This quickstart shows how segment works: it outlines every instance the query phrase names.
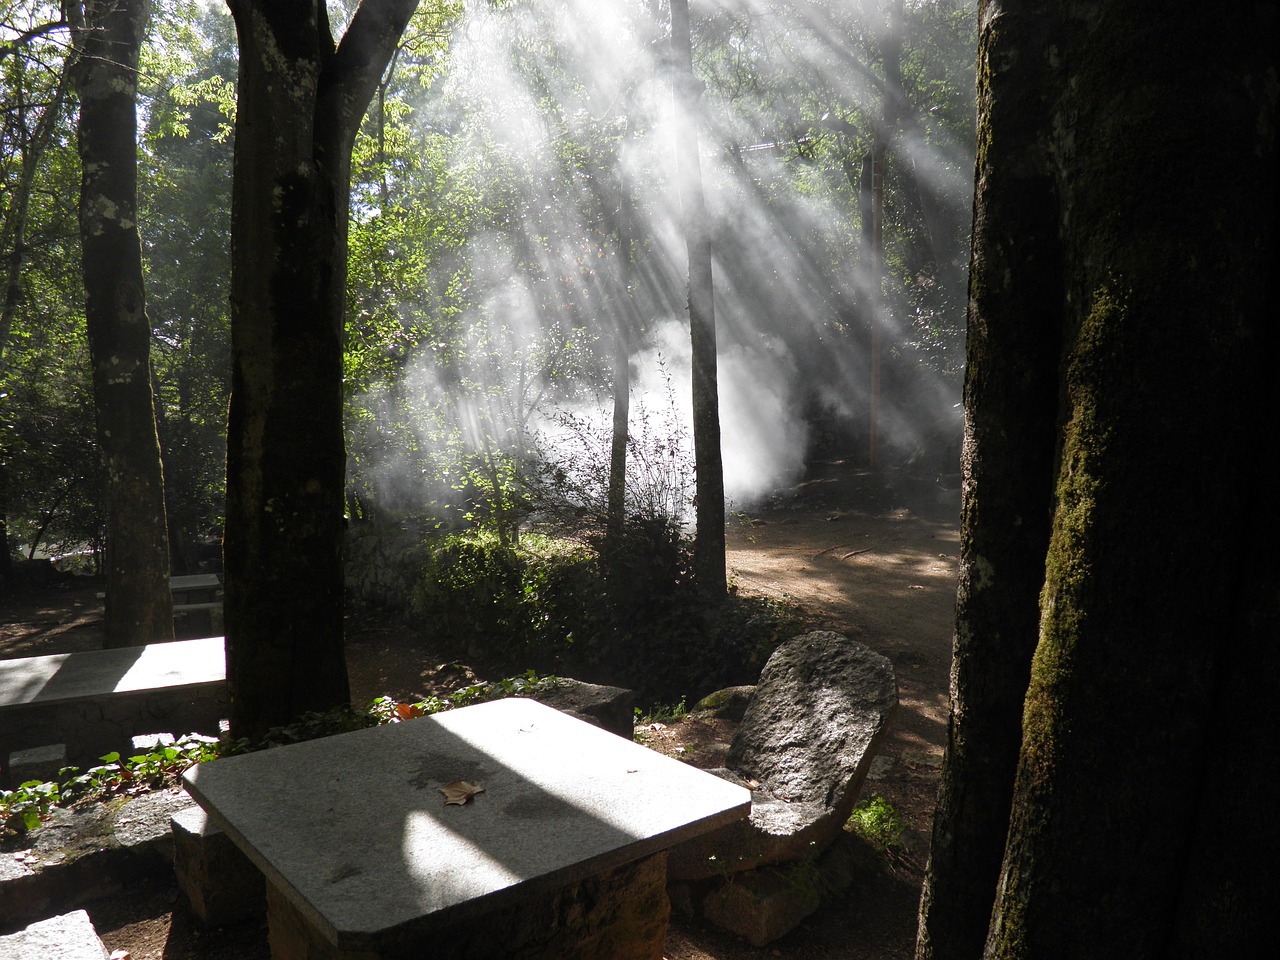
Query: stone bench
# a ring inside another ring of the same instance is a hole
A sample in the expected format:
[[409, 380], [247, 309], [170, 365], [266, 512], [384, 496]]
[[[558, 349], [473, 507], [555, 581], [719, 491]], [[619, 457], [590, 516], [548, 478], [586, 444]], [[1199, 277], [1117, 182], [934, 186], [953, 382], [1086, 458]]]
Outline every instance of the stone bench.
[[0, 781], [5, 783], [11, 753], [54, 744], [67, 744], [67, 763], [89, 767], [108, 751], [127, 751], [133, 737], [160, 731], [219, 733], [219, 720], [227, 715], [224, 644], [221, 636], [131, 647], [0, 660], [0, 759], [5, 765]]
[[746, 707], [726, 758], [726, 768], [715, 772], [731, 782], [747, 784], [752, 790], [751, 817], [672, 849], [669, 860], [673, 902], [759, 945], [782, 936], [818, 907], [817, 890], [792, 881], [785, 865], [821, 865], [818, 858], [844, 830], [898, 701], [896, 678], [890, 661], [864, 645], [833, 632], [819, 631], [794, 638], [779, 646], [766, 665]]
[[[200, 765], [185, 773], [187, 789], [224, 833], [265, 875], [272, 957], [335, 960], [375, 960], [428, 955], [448, 960], [476, 957], [518, 957], [524, 960], [660, 960], [667, 926], [666, 849], [747, 816], [750, 792], [529, 699], [514, 698]], [[463, 780], [485, 788], [465, 803], [447, 803], [443, 786]], [[178, 824], [196, 839], [207, 823]]]

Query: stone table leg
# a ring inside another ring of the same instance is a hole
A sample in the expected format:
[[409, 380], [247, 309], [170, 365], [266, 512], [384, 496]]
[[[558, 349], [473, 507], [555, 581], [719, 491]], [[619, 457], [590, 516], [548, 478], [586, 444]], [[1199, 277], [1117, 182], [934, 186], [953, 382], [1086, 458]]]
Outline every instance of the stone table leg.
[[[670, 909], [666, 893], [666, 852], [662, 852], [599, 874], [555, 891], [408, 939], [389, 937], [372, 949], [343, 950], [326, 940], [288, 900], [268, 882], [268, 907], [272, 960], [402, 960], [427, 956], [441, 960], [662, 960]], [[377, 897], [377, 889], [369, 889], [369, 897]]]

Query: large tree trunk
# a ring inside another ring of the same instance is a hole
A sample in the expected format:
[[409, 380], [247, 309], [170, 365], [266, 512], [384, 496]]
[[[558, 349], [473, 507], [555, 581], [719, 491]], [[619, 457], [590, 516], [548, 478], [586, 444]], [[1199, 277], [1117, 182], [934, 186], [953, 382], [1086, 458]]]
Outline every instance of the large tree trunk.
[[967, 381], [963, 561], [957, 620], [950, 738], [921, 913], [918, 957], [1251, 957], [1264, 954], [1277, 902], [1280, 833], [1264, 799], [1273, 793], [1280, 576], [1269, 545], [1280, 532], [1262, 457], [1280, 429], [1266, 364], [1273, 362], [1276, 240], [1276, 4], [1211, 18], [1192, 5], [1036, 3], [1012, 13], [991, 1], [981, 7], [980, 119]]
[[137, 212], [136, 91], [139, 54], [149, 8], [146, 0], [102, 0], [85, 4], [82, 23], [77, 28], [78, 49], [77, 76], [80, 104], [78, 139], [82, 168], [80, 211], [87, 326], [92, 366], [98, 442], [105, 466], [107, 515], [106, 646], [117, 647], [173, 638], [172, 604], [168, 581], [169, 563], [162, 471], [149, 364], [150, 323], [146, 313]]
[[[1058, 355], [1065, 302], [1057, 245], [1057, 202], [1035, 120], [1044, 92], [1036, 64], [1020, 58], [1014, 68], [997, 73], [985, 69], [980, 95], [984, 137], [995, 124], [1004, 130], [999, 151], [980, 150], [977, 165], [967, 347], [961, 560], [951, 676], [952, 713], [922, 900], [917, 955], [920, 960], [960, 960], [979, 956], [986, 938], [1008, 821], [1018, 751], [1022, 710], [1039, 623], [1039, 600], [1052, 507], [1052, 477], [1058, 413]], [[1010, 42], [1000, 32], [987, 40], [983, 62], [1006, 55], [998, 44]], [[1029, 11], [1020, 26], [1028, 32], [1042, 22], [1043, 12]]]
[[700, 591], [712, 598], [722, 597], [726, 591], [724, 483], [718, 403], [717, 345], [713, 297], [712, 252], [701, 176], [696, 118], [699, 85], [693, 73], [688, 0], [671, 0], [675, 96], [677, 173], [688, 253], [694, 458], [696, 475], [696, 532], [693, 556], [693, 574]]
[[266, 0], [229, 0], [239, 36], [239, 82], [233, 186], [232, 305], [233, 376], [228, 441], [225, 614], [232, 725], [237, 735], [255, 737], [307, 710], [331, 708], [349, 699], [343, 644], [343, 493], [345, 465], [342, 413], [342, 344], [351, 147], [361, 119], [418, 0], [365, 0], [339, 46], [334, 47], [323, 0], [285, 4]]

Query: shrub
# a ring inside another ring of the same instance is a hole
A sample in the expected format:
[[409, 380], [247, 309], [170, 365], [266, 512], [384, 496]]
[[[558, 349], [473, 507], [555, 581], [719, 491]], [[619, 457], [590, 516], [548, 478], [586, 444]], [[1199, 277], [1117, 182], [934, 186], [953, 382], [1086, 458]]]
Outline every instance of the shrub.
[[632, 517], [606, 563], [600, 556], [600, 536], [589, 534], [586, 542], [526, 532], [517, 543], [504, 543], [491, 533], [478, 531], [442, 536], [433, 546], [412, 599], [412, 614], [492, 669], [508, 672], [529, 667], [637, 689], [643, 699], [675, 702], [682, 697], [696, 698], [719, 687], [754, 682], [773, 647], [802, 628], [801, 621], [786, 602], [734, 596], [710, 604], [696, 590], [688, 574], [688, 547], [676, 522]]
[[515, 542], [505, 542], [489, 530], [476, 530], [442, 536], [430, 549], [429, 557], [411, 597], [410, 613], [431, 623], [437, 631], [464, 645], [471, 655], [507, 662], [554, 659], [555, 654], [587, 620], [582, 598], [589, 596], [596, 570], [589, 550], [571, 542], [528, 533]]
[[886, 800], [878, 795], [873, 795], [858, 803], [850, 817], [849, 824], [856, 833], [887, 852], [894, 852], [902, 847], [902, 835], [906, 827], [895, 810]]

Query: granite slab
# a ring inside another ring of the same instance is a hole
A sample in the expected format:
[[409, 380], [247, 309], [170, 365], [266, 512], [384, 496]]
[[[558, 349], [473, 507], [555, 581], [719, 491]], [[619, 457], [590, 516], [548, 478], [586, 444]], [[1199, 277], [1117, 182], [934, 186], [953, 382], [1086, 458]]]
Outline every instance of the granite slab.
[[134, 693], [180, 685], [217, 683], [225, 680], [224, 640], [221, 636], [129, 647], [0, 660], [0, 711], [20, 707], [49, 706], [68, 701], [91, 699], [113, 694]]
[[107, 960], [108, 954], [97, 934], [87, 913], [81, 909], [73, 912], [38, 922], [17, 933], [0, 937], [0, 960], [103, 960]]
[[[399, 943], [560, 888], [748, 816], [750, 792], [529, 699], [506, 699], [404, 722], [202, 764], [186, 773], [187, 789], [278, 889], [331, 943], [343, 950], [375, 950], [392, 939]], [[448, 804], [438, 788], [461, 779], [485, 788], [464, 805]]]
[[216, 590], [221, 588], [222, 584], [217, 574], [192, 574], [174, 576], [170, 578], [170, 590], [175, 593], [196, 590]]

